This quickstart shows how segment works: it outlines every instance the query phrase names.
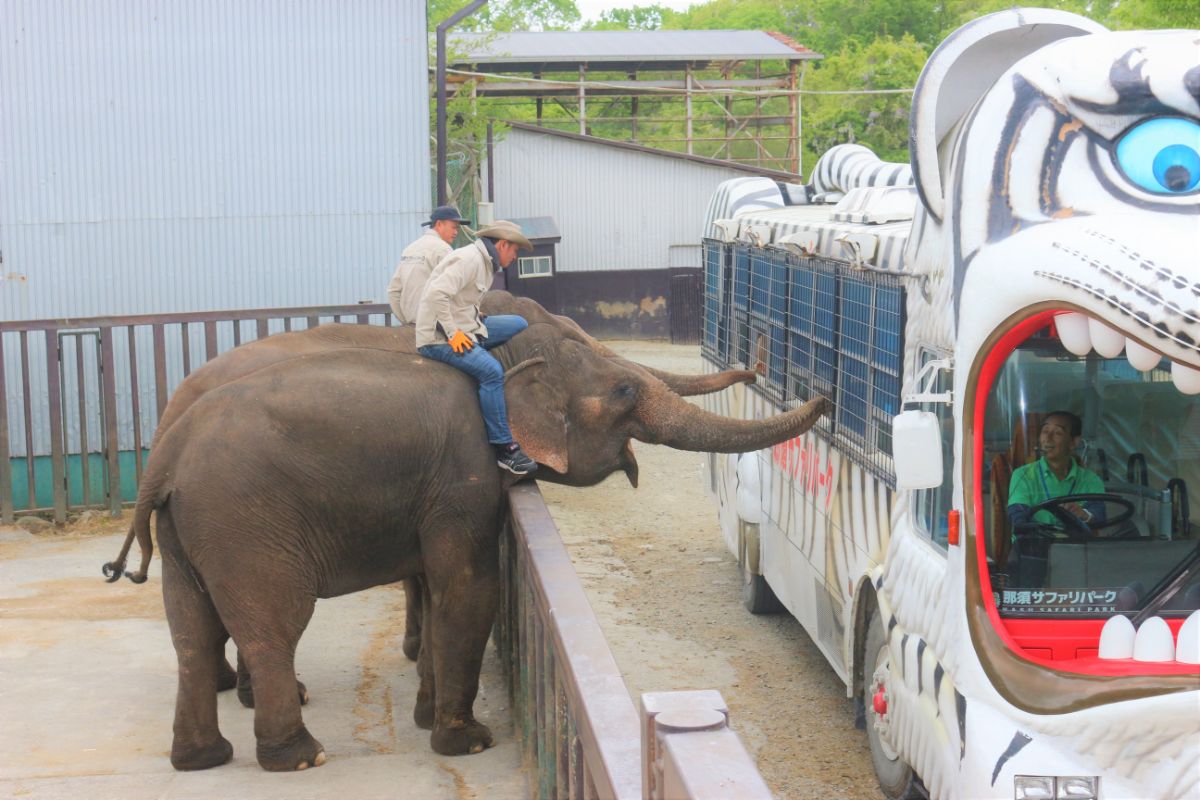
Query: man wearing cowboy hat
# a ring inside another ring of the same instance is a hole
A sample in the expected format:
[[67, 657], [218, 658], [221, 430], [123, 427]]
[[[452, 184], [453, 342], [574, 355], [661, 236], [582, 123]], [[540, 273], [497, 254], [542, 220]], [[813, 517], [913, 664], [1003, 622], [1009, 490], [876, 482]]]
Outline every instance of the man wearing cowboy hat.
[[476, 378], [479, 383], [480, 402], [489, 441], [495, 447], [498, 466], [517, 475], [528, 475], [536, 469], [536, 464], [514, 441], [508, 424], [504, 390], [504, 369], [498, 360], [488, 352], [524, 330], [529, 324], [518, 315], [495, 315], [486, 317], [486, 327], [479, 311], [480, 300], [492, 284], [494, 271], [510, 265], [520, 249], [533, 250], [532, 245], [516, 224], [505, 220], [498, 220], [478, 230], [476, 242], [455, 250], [436, 265], [420, 300], [416, 320], [416, 344], [421, 355], [448, 364]]
[[434, 208], [429, 221], [421, 224], [431, 228], [403, 250], [401, 260], [387, 288], [388, 299], [393, 312], [402, 325], [415, 323], [418, 305], [426, 283], [437, 264], [452, 251], [451, 245], [456, 237], [461, 224], [470, 225], [470, 221], [462, 218], [457, 208], [449, 205]]

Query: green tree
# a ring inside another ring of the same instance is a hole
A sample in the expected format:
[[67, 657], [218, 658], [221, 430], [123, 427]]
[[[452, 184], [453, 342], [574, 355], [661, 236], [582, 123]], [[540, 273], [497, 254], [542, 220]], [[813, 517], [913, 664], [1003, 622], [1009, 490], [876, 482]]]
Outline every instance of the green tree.
[[1121, 2], [1105, 4], [1111, 9], [1102, 19], [1106, 24], [1114, 29], [1171, 29], [1175, 28], [1190, 29], [1200, 28], [1200, 4], [1195, 0], [1121, 0]]
[[944, 17], [944, 3], [940, 0], [807, 0], [808, 17], [796, 34], [797, 38], [809, 48], [826, 55], [836, 54], [848, 46], [864, 47], [880, 37], [889, 37], [897, 40], [907, 35], [929, 50], [938, 43]]
[[[908, 158], [907, 144], [911, 94], [905, 93], [866, 95], [844, 94], [803, 96], [804, 139], [807, 151], [818, 156], [836, 144], [854, 142], [870, 146], [882, 160], [906, 162]], [[913, 88], [927, 57], [926, 49], [909, 34], [900, 38], [880, 37], [863, 46], [852, 42], [835, 55], [827, 56], [820, 68], [808, 76], [804, 88], [808, 91], [880, 90]]]
[[777, 0], [711, 0], [705, 3], [693, 5], [687, 11], [671, 13], [664, 21], [662, 28], [682, 30], [761, 30], [774, 31], [790, 34], [797, 31], [804, 17], [799, 2], [782, 3]]
[[597, 21], [584, 24], [584, 30], [656, 30], [664, 27], [664, 22], [672, 18], [676, 14], [672, 10], [657, 4], [623, 9], [614, 9], [602, 11]]
[[[574, 0], [491, 0], [472, 15], [461, 21], [455, 30], [476, 31], [560, 30], [577, 25], [581, 17]], [[427, 15], [429, 30], [434, 30], [438, 24], [469, 4], [469, 0], [427, 0]]]

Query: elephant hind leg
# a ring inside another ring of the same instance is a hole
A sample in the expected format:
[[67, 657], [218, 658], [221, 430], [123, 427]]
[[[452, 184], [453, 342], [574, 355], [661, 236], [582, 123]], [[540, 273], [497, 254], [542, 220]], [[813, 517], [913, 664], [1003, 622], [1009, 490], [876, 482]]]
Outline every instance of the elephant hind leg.
[[[171, 763], [178, 770], [200, 770], [225, 764], [232, 756], [232, 745], [220, 733], [217, 720], [218, 663], [224, 660], [219, 654], [227, 636], [209, 596], [200, 591], [191, 573], [179, 567], [179, 548], [163, 544], [163, 591], [165, 607], [178, 662], [178, 684]], [[163, 535], [165, 514], [159, 514], [160, 543], [168, 538]]]
[[224, 644], [229, 638], [227, 631], [222, 638], [218, 654], [218, 691], [224, 691], [238, 687], [238, 674], [229, 663], [224, 654]]
[[[416, 659], [419, 685], [414, 711], [414, 721], [418, 728], [431, 731], [435, 726], [436, 705], [436, 687], [433, 666], [432, 646], [419, 647]], [[406, 595], [414, 602], [419, 621], [419, 628], [429, 629], [429, 613], [432, 605], [429, 595], [428, 585], [423, 579], [415, 578], [405, 582]], [[405, 645], [408, 640], [406, 634]]]
[[[238, 647], [240, 675], [250, 679], [250, 693], [246, 694], [239, 685], [239, 698], [253, 702], [258, 761], [261, 767], [269, 771], [302, 770], [323, 764], [326, 759], [324, 748], [307, 730], [301, 716], [302, 691], [296, 681], [294, 655], [298, 642], [313, 612], [316, 599], [289, 585], [289, 577], [283, 575], [267, 576], [260, 573], [255, 576], [226, 575], [222, 577], [237, 586], [255, 585], [255, 580], [271, 590], [240, 598], [241, 613], [225, 615], [229, 631]], [[252, 614], [244, 613], [246, 607], [254, 609]]]
[[[234, 678], [239, 702], [246, 708], [253, 709], [255, 705], [252, 681], [250, 673], [240, 652], [237, 659], [238, 665]], [[306, 705], [309, 700], [308, 692], [304, 683], [297, 679], [296, 684], [299, 701], [301, 705]]]
[[421, 642], [423, 595], [423, 576], [418, 574], [403, 581], [406, 603], [406, 627], [402, 647], [405, 656], [411, 661], [418, 661]]

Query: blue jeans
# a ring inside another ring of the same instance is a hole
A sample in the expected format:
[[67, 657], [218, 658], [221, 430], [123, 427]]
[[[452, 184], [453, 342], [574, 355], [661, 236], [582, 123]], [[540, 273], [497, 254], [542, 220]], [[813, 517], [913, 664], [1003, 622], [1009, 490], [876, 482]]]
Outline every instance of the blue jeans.
[[504, 367], [488, 351], [504, 343], [529, 326], [526, 320], [519, 315], [496, 315], [486, 317], [485, 322], [489, 335], [479, 340], [475, 347], [461, 354], [456, 354], [448, 344], [434, 344], [421, 347], [417, 350], [422, 356], [442, 362], [469, 374], [478, 381], [480, 402], [489, 442], [495, 444], [507, 444], [514, 440], [507, 421], [507, 411], [504, 393]]

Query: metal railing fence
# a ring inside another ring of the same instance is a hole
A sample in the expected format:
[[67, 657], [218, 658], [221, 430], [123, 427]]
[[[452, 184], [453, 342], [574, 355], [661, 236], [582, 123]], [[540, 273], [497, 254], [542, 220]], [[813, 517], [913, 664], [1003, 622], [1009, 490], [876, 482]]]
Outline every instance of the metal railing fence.
[[728, 712], [718, 691], [644, 693], [638, 713], [536, 483], [519, 484], [509, 490], [510, 520], [501, 541], [501, 605], [493, 635], [508, 678], [516, 731], [522, 743], [525, 762], [537, 780], [529, 795], [540, 800], [570, 800], [596, 798], [664, 800], [735, 797], [745, 800], [767, 800], [771, 794], [737, 735], [728, 728]]
[[[392, 325], [389, 307], [382, 304], [346, 305], [18, 321], [0, 321], [0, 522], [12, 523], [16, 511], [53, 512], [55, 522], [63, 523], [70, 509], [107, 508], [115, 514], [135, 496], [144, 455], [171, 391], [194, 369], [229, 348], [276, 333], [306, 328], [333, 321]], [[17, 505], [18, 488], [22, 488], [25, 502]]]

